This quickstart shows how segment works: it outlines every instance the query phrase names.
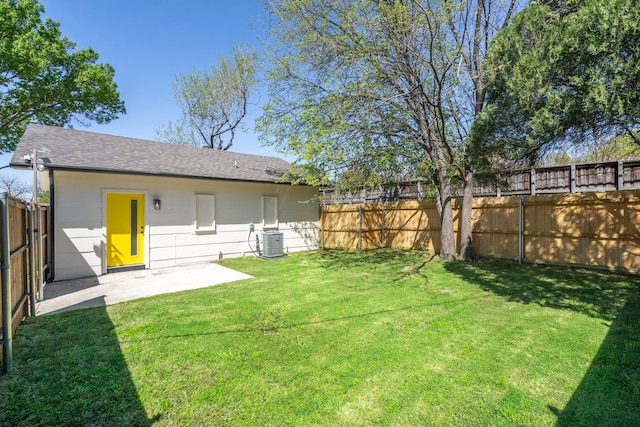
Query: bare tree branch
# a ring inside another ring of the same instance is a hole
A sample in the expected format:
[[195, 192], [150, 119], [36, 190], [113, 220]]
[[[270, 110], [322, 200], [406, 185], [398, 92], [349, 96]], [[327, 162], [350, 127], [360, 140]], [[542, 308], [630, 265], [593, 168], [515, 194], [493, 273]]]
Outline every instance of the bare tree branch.
[[249, 97], [256, 80], [257, 53], [252, 49], [235, 48], [232, 59], [220, 58], [218, 66], [212, 67], [211, 72], [195, 73], [177, 76], [174, 85], [174, 94], [178, 103], [183, 110], [183, 117], [177, 126], [169, 124], [157, 132], [159, 136], [170, 142], [197, 146], [203, 145], [212, 149], [227, 150], [231, 147], [238, 127], [246, 116]]

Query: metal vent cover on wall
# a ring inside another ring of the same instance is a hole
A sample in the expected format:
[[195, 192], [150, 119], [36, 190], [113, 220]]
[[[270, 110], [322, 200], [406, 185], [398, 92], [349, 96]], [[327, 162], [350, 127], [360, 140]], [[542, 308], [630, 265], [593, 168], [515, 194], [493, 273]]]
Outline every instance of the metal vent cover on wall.
[[284, 256], [283, 251], [283, 233], [275, 231], [271, 231], [262, 233], [263, 249], [263, 257], [270, 258], [276, 257], [280, 257]]

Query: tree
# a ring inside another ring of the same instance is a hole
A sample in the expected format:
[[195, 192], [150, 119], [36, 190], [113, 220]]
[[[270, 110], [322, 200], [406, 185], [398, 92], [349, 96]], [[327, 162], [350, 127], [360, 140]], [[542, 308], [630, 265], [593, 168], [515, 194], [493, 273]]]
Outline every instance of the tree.
[[33, 186], [28, 183], [22, 179], [15, 176], [6, 175], [2, 174], [0, 177], [0, 191], [9, 193], [10, 196], [21, 199], [25, 200], [29, 199], [30, 200], [33, 196]]
[[[585, 162], [601, 162], [621, 160], [636, 160], [640, 159], [640, 145], [634, 142], [634, 139], [625, 133], [605, 141], [587, 141], [579, 146], [572, 146], [573, 149], [557, 149], [547, 150], [538, 163], [544, 165], [565, 165], [570, 163]], [[640, 136], [636, 134], [636, 139]]]
[[453, 224], [452, 199], [462, 186], [463, 204], [460, 257], [467, 259], [471, 251], [471, 214], [474, 159], [468, 150], [470, 125], [485, 105], [482, 62], [489, 41], [510, 17], [515, 8], [515, 1], [497, 1], [359, 0], [348, 2], [337, 0], [283, 0], [270, 2], [268, 8], [275, 20], [271, 27], [269, 59], [272, 67], [268, 75], [271, 98], [257, 124], [264, 141], [299, 157], [296, 163], [303, 165], [296, 173], [312, 172], [303, 176], [306, 182], [322, 186], [346, 170], [362, 169], [389, 178], [399, 174], [430, 179], [437, 190], [437, 202], [442, 232], [440, 256], [445, 259], [457, 258]]
[[640, 145], [636, 142], [640, 135], [636, 134], [632, 136], [626, 133], [623, 133], [605, 142], [592, 147], [588, 147], [588, 151], [580, 159], [589, 162], [597, 162], [617, 160], [633, 160], [640, 159]]
[[196, 72], [189, 74], [179, 74], [174, 81], [174, 95], [182, 111], [182, 118], [176, 125], [170, 123], [158, 132], [159, 136], [168, 142], [207, 147], [220, 150], [227, 150], [232, 146], [236, 130], [247, 113], [248, 100], [256, 81], [257, 55], [253, 49], [244, 49], [235, 47], [232, 58], [220, 57], [218, 66], [213, 66], [210, 72]]
[[487, 81], [489, 88], [489, 106], [476, 125], [484, 135], [490, 135], [491, 144], [483, 148], [494, 152], [499, 158], [526, 159], [532, 163], [547, 152], [572, 143], [582, 147], [581, 151], [597, 152], [598, 147], [604, 148], [619, 134], [640, 145], [640, 90], [637, 83], [640, 79], [640, 10], [635, 0], [615, 0], [604, 2], [597, 0], [564, 0], [532, 3], [514, 18], [513, 23], [497, 37], [487, 60], [495, 66]]
[[105, 124], [126, 112], [113, 79], [115, 70], [107, 64], [97, 63], [99, 55], [90, 48], [74, 51], [75, 44], [60, 34], [59, 24], [48, 18], [43, 21], [41, 15], [45, 9], [35, 0], [0, 0], [0, 150], [4, 152], [14, 149], [28, 122], [35, 122], [49, 125], [64, 126], [76, 121], [82, 124], [92, 121]]

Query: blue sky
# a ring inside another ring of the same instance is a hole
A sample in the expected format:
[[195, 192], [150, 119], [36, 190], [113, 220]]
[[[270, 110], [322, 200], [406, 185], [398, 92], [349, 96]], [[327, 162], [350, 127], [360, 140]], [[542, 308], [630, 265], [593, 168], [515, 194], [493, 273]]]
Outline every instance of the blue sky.
[[[45, 8], [45, 15], [60, 23], [61, 33], [77, 44], [76, 49], [91, 47], [100, 55], [100, 62], [107, 62], [115, 68], [115, 79], [128, 114], [106, 125], [93, 124], [87, 128], [77, 125], [73, 127], [90, 131], [146, 139], [157, 139], [156, 131], [169, 121], [174, 121], [181, 116], [173, 95], [172, 83], [176, 74], [209, 69], [216, 62], [219, 55], [230, 56], [233, 45], [250, 44], [260, 49], [260, 38], [264, 38], [266, 15], [260, 0], [188, 0], [176, 1], [160, 0], [152, 2], [139, 0], [39, 0]], [[269, 147], [261, 147], [254, 132], [250, 131], [237, 134], [232, 149], [236, 151], [284, 157]], [[260, 114], [259, 105], [266, 101], [266, 90], [257, 87], [258, 92], [252, 98], [245, 124], [253, 130], [254, 119]], [[0, 166], [8, 164], [11, 155], [0, 155]]]

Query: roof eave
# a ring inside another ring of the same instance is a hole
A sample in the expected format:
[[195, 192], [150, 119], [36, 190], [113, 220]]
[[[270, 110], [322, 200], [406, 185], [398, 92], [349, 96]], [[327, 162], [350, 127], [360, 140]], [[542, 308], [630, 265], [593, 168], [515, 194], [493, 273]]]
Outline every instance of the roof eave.
[[[218, 177], [199, 175], [191, 175], [164, 173], [158, 173], [104, 168], [88, 168], [48, 164], [45, 169], [76, 172], [99, 173], [110, 173], [132, 175], [137, 175], [161, 177], [176, 178], [180, 178], [203, 179], [225, 181], [259, 183], [267, 184], [292, 185], [291, 182], [280, 182], [273, 180], [255, 180], [238, 178]], [[18, 163], [10, 163], [10, 167], [18, 169], [29, 170], [33, 169], [30, 165]], [[300, 184], [306, 186], [306, 184]]]

